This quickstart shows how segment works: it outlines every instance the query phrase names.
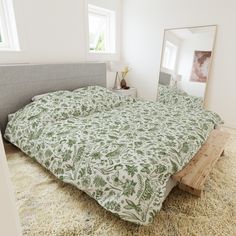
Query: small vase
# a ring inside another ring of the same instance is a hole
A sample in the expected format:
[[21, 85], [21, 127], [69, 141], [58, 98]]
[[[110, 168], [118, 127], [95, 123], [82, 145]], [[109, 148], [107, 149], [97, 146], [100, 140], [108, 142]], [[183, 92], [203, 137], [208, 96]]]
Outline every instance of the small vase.
[[120, 80], [120, 85], [122, 89], [125, 89], [127, 86], [126, 82], [124, 78], [122, 78], [121, 82]]

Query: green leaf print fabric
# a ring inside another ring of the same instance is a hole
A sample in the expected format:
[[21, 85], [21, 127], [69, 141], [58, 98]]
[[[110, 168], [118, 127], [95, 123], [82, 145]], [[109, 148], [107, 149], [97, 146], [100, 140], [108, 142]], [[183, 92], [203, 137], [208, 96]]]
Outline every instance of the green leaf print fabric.
[[168, 105], [172, 105], [180, 107], [186, 107], [194, 109], [201, 109], [203, 106], [203, 100], [202, 98], [188, 95], [187, 93], [182, 90], [172, 87], [169, 86], [159, 85], [158, 90], [158, 101], [164, 104]]
[[187, 107], [168, 105], [158, 102], [141, 101], [117, 95], [101, 87], [93, 86], [72, 91], [61, 91], [50, 94], [36, 101], [29, 104], [11, 116], [4, 137], [14, 144], [31, 157], [35, 159], [60, 179], [77, 187], [93, 198], [103, 207], [125, 220], [144, 225], [151, 223], [156, 214], [160, 209], [164, 200], [166, 185], [171, 175], [180, 170], [193, 156], [205, 141], [209, 133], [221, 120], [217, 114], [201, 109], [191, 109]]

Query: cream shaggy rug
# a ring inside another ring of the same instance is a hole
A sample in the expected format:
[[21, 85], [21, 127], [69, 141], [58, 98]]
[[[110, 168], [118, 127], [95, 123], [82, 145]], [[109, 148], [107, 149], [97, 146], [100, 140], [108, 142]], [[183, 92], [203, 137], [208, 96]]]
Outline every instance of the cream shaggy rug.
[[23, 229], [24, 235], [50, 236], [75, 235], [110, 235], [114, 236], [119, 235], [140, 235], [183, 236], [187, 235], [212, 236], [210, 235], [219, 236], [236, 235], [236, 134], [235, 131], [226, 148], [225, 155], [218, 161], [207, 182], [205, 192], [200, 199], [174, 188], [164, 204], [162, 209], [155, 219], [154, 223], [149, 226], [138, 226], [124, 221], [103, 209], [93, 200], [84, 193], [69, 185], [63, 183], [56, 179], [43, 168], [21, 152], [12, 149], [7, 151], [8, 161], [12, 179], [15, 190], [20, 217]]

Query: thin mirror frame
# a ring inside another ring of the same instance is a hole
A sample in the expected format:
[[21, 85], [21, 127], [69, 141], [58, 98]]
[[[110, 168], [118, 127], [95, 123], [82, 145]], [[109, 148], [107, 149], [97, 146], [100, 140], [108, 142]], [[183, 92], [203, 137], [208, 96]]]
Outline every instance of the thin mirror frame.
[[[200, 28], [211, 27], [215, 27], [215, 32], [213, 41], [211, 58], [209, 66], [208, 76], [206, 82], [206, 87], [204, 92], [203, 101], [203, 108], [207, 107], [206, 106], [206, 96], [208, 88], [209, 80], [212, 74], [212, 63], [214, 59], [216, 42], [217, 35], [218, 29], [218, 25], [216, 24], [211, 24], [213, 25], [208, 25], [192, 26], [178, 27], [172, 28], [168, 28], [164, 29], [162, 44], [161, 56], [160, 61], [159, 71], [158, 78], [158, 86], [159, 88], [159, 78], [162, 66], [162, 63], [164, 55], [164, 45], [166, 32], [172, 30], [189, 29]], [[156, 101], [158, 101], [158, 90], [157, 88], [157, 92]]]

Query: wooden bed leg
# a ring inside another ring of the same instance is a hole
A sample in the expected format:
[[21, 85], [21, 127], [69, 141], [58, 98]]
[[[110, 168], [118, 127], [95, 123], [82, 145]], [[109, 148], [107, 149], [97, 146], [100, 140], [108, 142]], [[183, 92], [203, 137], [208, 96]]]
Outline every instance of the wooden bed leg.
[[182, 190], [198, 197], [201, 197], [203, 192], [203, 189], [196, 189], [190, 186], [180, 183], [178, 184], [178, 188]]

